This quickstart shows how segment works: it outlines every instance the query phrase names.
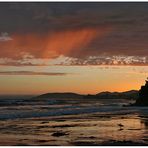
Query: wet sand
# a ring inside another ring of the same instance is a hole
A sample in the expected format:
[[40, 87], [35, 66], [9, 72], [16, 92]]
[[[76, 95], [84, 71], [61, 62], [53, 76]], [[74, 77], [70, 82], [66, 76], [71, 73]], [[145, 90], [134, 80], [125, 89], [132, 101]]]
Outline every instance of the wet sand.
[[[24, 146], [27, 145], [34, 146], [32, 145], [41, 146], [47, 145], [52, 146], [73, 146], [73, 145], [77, 146], [86, 145], [84, 146], [107, 145], [148, 145], [148, 120], [147, 116], [141, 116], [138, 114], [116, 115], [108, 115], [110, 114], [101, 115], [97, 113], [89, 113], [91, 114], [70, 115], [43, 117], [9, 120], [4, 120], [0, 121], [0, 146], [9, 145], [7, 146], [13, 145], [17, 146], [20, 145]], [[122, 123], [122, 127], [118, 126]]]

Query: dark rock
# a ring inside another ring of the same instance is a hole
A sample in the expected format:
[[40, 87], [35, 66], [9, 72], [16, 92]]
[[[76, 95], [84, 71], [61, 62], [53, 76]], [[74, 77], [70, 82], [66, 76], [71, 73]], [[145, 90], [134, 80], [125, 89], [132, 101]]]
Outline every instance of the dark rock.
[[37, 142], [43, 143], [41, 142], [45, 143], [43, 142], [48, 142], [48, 140], [37, 140]]
[[148, 80], [144, 81], [146, 82], [144, 86], [141, 86], [141, 89], [139, 91], [139, 96], [134, 105], [137, 106], [148, 106]]
[[54, 133], [51, 135], [55, 137], [59, 137], [63, 136], [68, 135], [68, 134], [64, 132], [59, 131]]
[[71, 142], [72, 145], [77, 146], [98, 146], [100, 145], [96, 143], [91, 141], [78, 141], [74, 142]]
[[52, 126], [52, 128], [64, 128], [71, 127], [75, 127], [77, 125], [54, 125], [56, 126]]
[[92, 136], [88, 137], [91, 139], [95, 139], [97, 137]]

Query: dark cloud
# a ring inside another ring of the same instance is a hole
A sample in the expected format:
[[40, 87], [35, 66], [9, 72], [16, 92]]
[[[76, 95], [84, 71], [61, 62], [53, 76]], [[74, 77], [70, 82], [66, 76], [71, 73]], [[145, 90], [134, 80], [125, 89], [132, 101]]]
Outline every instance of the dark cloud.
[[[124, 60], [133, 55], [134, 59], [130, 64], [147, 64], [147, 62], [140, 60], [148, 54], [148, 46], [147, 42], [148, 34], [148, 3], [144, 2], [138, 3], [140, 2], [123, 2], [65, 2], [20, 2], [4, 2], [0, 4], [0, 34], [1, 32], [0, 40], [0, 58], [9, 58], [13, 60], [18, 60], [23, 59], [26, 55], [31, 58], [56, 58], [61, 55], [72, 58], [77, 58], [77, 64], [81, 63], [96, 64], [106, 63], [109, 64], [114, 62], [114, 56], [126, 56], [126, 58], [121, 60], [119, 63], [128, 63]], [[90, 56], [96, 56], [100, 58], [90, 60]], [[102, 58], [102, 56], [106, 56], [110, 58]]]
[[[0, 25], [1, 31], [5, 31], [4, 30], [12, 32], [20, 31], [21, 32], [40, 32], [40, 33], [44, 32], [56, 30], [76, 28], [90, 26], [88, 27], [108, 24], [111, 25], [121, 25], [123, 26], [127, 24], [130, 25], [137, 23], [143, 23], [143, 21], [147, 21], [148, 18], [146, 14], [148, 11], [147, 9], [148, 5], [147, 3], [113, 3], [87, 2], [83, 3], [77, 2], [73, 3], [69, 2], [62, 3], [58, 2], [54, 3], [53, 2], [33, 3], [22, 2], [20, 3], [14, 2], [12, 3], [0, 3], [0, 17], [1, 21]], [[15, 21], [17, 23], [11, 23]]]

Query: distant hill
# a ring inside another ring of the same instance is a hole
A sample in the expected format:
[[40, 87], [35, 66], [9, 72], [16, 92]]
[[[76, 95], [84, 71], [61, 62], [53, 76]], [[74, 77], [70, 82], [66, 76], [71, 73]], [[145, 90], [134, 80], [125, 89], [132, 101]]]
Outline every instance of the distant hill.
[[99, 93], [95, 95], [86, 95], [85, 98], [89, 98], [104, 99], [137, 99], [138, 97], [138, 91], [136, 90], [129, 90], [131, 91], [121, 92], [107, 92], [109, 91]]
[[72, 99], [77, 98], [83, 98], [84, 96], [85, 95], [81, 95], [76, 93], [67, 92], [63, 92], [65, 93], [48, 93], [37, 96], [36, 98], [56, 98], [60, 99], [61, 98], [68, 98], [66, 99], [70, 98], [74, 98]]
[[99, 93], [94, 95], [90, 95], [90, 94], [87, 95], [83, 95], [75, 93], [68, 92], [60, 93], [48, 93], [40, 95], [34, 98], [49, 98], [53, 99], [52, 98], [58, 99], [62, 98], [61, 99], [63, 98], [68, 99], [72, 98], [70, 99], [83, 99], [81, 98], [86, 99], [137, 99], [138, 97], [138, 91], [136, 90], [129, 90], [131, 91], [121, 92], [107, 92], [109, 91]]

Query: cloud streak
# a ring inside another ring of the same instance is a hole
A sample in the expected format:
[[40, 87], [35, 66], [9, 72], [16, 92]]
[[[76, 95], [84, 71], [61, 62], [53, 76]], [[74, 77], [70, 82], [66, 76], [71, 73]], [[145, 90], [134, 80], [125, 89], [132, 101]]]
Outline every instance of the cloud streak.
[[95, 65], [93, 66], [99, 65], [97, 66], [106, 65], [112, 65], [116, 66], [117, 65], [121, 66], [125, 65], [138, 66], [148, 66], [148, 57], [146, 56], [89, 56], [85, 58], [75, 58], [71, 57], [59, 56], [59, 57], [51, 59], [36, 59], [18, 60], [4, 59], [0, 59], [0, 65], [3, 66], [57, 66], [84, 66]]
[[47, 76], [62, 76], [69, 75], [69, 73], [61, 73], [47, 72], [42, 72], [28, 71], [0, 71], [0, 75], [23, 75], [27, 76], [25, 75], [32, 76], [42, 76], [40, 75]]

